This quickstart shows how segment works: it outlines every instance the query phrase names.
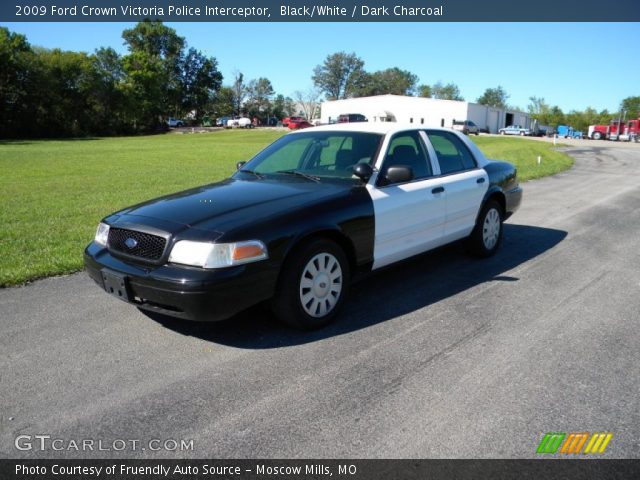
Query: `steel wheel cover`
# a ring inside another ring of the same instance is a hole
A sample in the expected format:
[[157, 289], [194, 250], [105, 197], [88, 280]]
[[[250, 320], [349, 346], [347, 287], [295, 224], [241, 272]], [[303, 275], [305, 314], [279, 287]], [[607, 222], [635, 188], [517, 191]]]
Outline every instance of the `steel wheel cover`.
[[329, 253], [324, 252], [316, 255], [308, 262], [304, 268], [300, 279], [299, 288], [299, 295], [302, 308], [309, 315], [315, 318], [320, 318], [329, 314], [335, 307], [339, 300], [342, 289], [343, 276], [340, 264], [335, 256]]
[[496, 208], [491, 208], [485, 216], [483, 224], [483, 241], [484, 245], [487, 250], [492, 250], [497, 243], [499, 238], [501, 225], [500, 222], [500, 215]]

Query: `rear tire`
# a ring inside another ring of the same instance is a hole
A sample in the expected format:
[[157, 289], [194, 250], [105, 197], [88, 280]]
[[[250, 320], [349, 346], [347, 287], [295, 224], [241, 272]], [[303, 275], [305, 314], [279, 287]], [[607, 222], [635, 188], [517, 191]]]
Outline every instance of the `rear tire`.
[[466, 248], [473, 255], [484, 258], [494, 255], [501, 243], [503, 235], [503, 218], [504, 216], [501, 205], [495, 200], [489, 200], [483, 206], [474, 229], [466, 241]]
[[501, 135], [505, 135], [505, 131], [500, 131], [500, 133]]
[[294, 328], [305, 330], [318, 329], [332, 322], [337, 315], [348, 293], [350, 273], [349, 264], [346, 254], [334, 241], [320, 238], [301, 245], [294, 250], [285, 262], [272, 303], [272, 310], [279, 320]]
[[602, 134], [599, 132], [595, 132], [593, 135], [593, 139], [596, 140], [600, 140], [602, 138]]

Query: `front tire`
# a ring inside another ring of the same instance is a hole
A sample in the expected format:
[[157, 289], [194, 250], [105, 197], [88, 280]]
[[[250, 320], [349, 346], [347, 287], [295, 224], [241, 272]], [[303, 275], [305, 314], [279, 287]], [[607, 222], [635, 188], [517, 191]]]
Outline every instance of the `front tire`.
[[284, 264], [272, 305], [272, 310], [279, 320], [297, 329], [311, 330], [323, 327], [334, 320], [348, 293], [350, 273], [348, 260], [343, 250], [333, 241], [326, 239], [316, 239], [295, 249]]
[[503, 234], [503, 213], [501, 205], [496, 200], [489, 200], [483, 206], [474, 229], [471, 234], [467, 239], [466, 244], [467, 250], [474, 255], [485, 258], [494, 255], [498, 249], [501, 243]]

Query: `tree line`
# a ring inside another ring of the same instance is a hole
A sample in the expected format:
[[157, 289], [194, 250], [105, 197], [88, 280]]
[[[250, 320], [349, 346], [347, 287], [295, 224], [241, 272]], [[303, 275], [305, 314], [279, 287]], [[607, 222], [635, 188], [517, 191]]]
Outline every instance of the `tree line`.
[[112, 48], [99, 48], [92, 54], [31, 46], [25, 36], [0, 27], [0, 138], [52, 137], [148, 133], [164, 129], [167, 117], [187, 118], [197, 124], [208, 116], [251, 114], [265, 117], [269, 115], [280, 118], [293, 113], [295, 102], [291, 99], [275, 93], [269, 79], [263, 78], [247, 81], [239, 71], [229, 86], [222, 86], [223, 78], [216, 59], [188, 46], [185, 39], [159, 21], [146, 20], [121, 33], [128, 52], [122, 56]]
[[[111, 48], [99, 48], [92, 54], [31, 46], [25, 36], [0, 27], [0, 138], [52, 137], [149, 133], [165, 128], [167, 116], [183, 119], [197, 124], [220, 117], [245, 115], [264, 123], [271, 123], [290, 115], [301, 115], [311, 120], [319, 117], [319, 107], [322, 99], [330, 100], [386, 94], [417, 96], [451, 100], [465, 100], [455, 82], [419, 84], [418, 76], [409, 71], [394, 67], [372, 72], [365, 70], [365, 62], [354, 53], [338, 52], [329, 55], [312, 71], [312, 89], [293, 92], [293, 98], [277, 94], [270, 80], [264, 77], [248, 80], [237, 70], [225, 86], [216, 59], [188, 46], [186, 40], [161, 22], [146, 20], [121, 33], [128, 53], [121, 55]], [[549, 106], [543, 98], [531, 97], [527, 111], [543, 125], [569, 124], [583, 130], [593, 123], [607, 123], [618, 114], [607, 110], [598, 112], [591, 108], [565, 113], [557, 106]], [[508, 103], [509, 95], [502, 86], [487, 89], [475, 102], [512, 110], [522, 110]], [[630, 97], [622, 101], [621, 108], [634, 118], [640, 111], [640, 97]]]

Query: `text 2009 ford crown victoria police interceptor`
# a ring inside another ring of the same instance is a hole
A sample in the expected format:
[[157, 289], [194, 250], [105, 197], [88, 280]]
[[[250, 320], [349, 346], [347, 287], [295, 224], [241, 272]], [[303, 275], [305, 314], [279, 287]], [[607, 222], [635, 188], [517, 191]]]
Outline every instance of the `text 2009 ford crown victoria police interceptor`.
[[463, 135], [447, 129], [406, 127], [393, 123], [349, 123], [308, 129], [283, 136], [246, 163], [239, 163], [237, 172], [226, 180], [145, 202], [110, 215], [99, 224], [94, 241], [85, 249], [85, 265], [90, 276], [107, 292], [144, 309], [190, 320], [218, 320], [227, 318], [250, 306], [269, 299], [277, 317], [298, 328], [317, 328], [333, 320], [346, 297], [351, 278], [463, 238], [470, 250], [481, 256], [491, 256], [501, 244], [502, 222], [518, 208], [522, 194], [513, 164], [487, 160], [480, 150]]

